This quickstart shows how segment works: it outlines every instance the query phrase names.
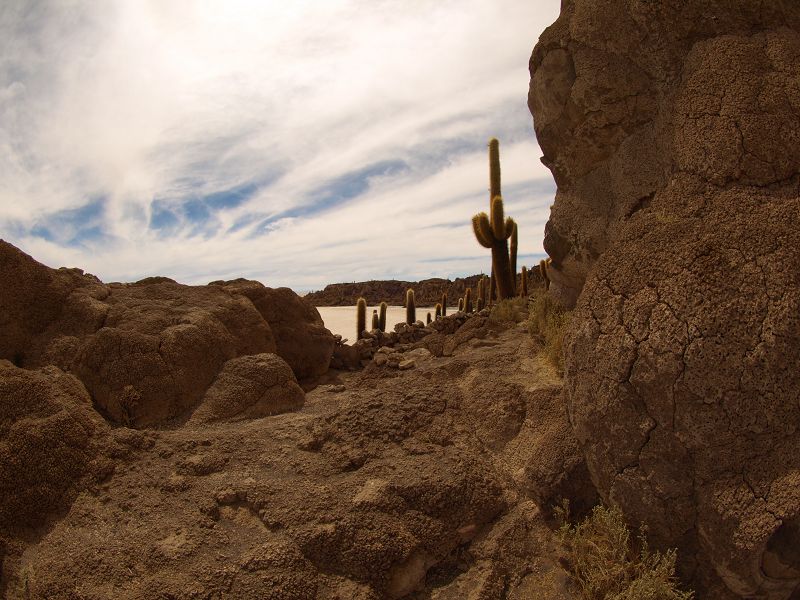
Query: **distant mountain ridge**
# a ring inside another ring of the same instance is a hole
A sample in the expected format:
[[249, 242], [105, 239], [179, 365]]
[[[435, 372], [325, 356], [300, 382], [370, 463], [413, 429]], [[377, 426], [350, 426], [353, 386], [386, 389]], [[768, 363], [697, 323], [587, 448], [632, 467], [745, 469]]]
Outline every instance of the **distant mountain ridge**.
[[413, 288], [415, 293], [415, 301], [418, 306], [432, 306], [440, 301], [442, 293], [446, 292], [448, 297], [448, 305], [456, 305], [459, 297], [463, 296], [467, 287], [476, 288], [479, 278], [483, 275], [473, 275], [468, 277], [452, 280], [440, 278], [432, 278], [415, 282], [396, 280], [373, 280], [362, 282], [329, 284], [322, 290], [306, 294], [303, 298], [315, 306], [344, 306], [355, 305], [359, 297], [364, 297], [369, 305], [375, 305], [385, 301], [390, 305], [403, 305], [407, 288]]
[[[453, 280], [438, 278], [425, 279], [417, 282], [394, 280], [373, 280], [362, 282], [328, 284], [323, 290], [308, 293], [303, 298], [315, 306], [346, 306], [355, 305], [359, 297], [364, 297], [369, 305], [375, 305], [385, 301], [390, 305], [403, 305], [407, 288], [413, 288], [415, 293], [415, 301], [418, 306], [432, 306], [439, 302], [443, 291], [447, 293], [449, 306], [457, 305], [459, 297], [463, 296], [467, 287], [472, 288], [475, 295], [478, 281], [484, 275], [473, 275], [465, 278], [457, 278]], [[533, 270], [529, 275], [529, 285], [538, 281], [538, 270]]]

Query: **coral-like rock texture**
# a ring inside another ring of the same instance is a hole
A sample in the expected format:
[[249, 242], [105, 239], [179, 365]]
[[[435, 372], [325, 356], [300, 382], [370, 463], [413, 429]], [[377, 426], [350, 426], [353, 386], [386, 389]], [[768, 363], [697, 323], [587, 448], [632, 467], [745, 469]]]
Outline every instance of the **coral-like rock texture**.
[[184, 416], [197, 405], [225, 364], [233, 358], [275, 352], [287, 362], [297, 378], [315, 377], [327, 371], [334, 345], [333, 336], [323, 325], [316, 310], [288, 289], [271, 290], [256, 282], [240, 280], [229, 285], [185, 286], [163, 277], [146, 279], [132, 284], [104, 283], [77, 270], [47, 268], [6, 242], [0, 241], [0, 263], [4, 284], [0, 290], [0, 317], [3, 328], [0, 337], [0, 356], [25, 369], [53, 365], [76, 376], [87, 389], [97, 409], [113, 422], [141, 428]]
[[621, 506], [630, 521], [646, 523], [657, 545], [679, 547], [681, 572], [706, 597], [788, 598], [800, 593], [800, 310], [800, 5], [794, 2], [712, 1], [702, 3], [574, 0], [564, 2], [560, 19], [543, 34], [532, 55], [529, 103], [545, 161], [556, 177], [558, 192], [546, 230], [545, 246], [552, 258], [551, 293], [577, 308], [565, 347], [566, 385], [571, 422], [600, 495]]

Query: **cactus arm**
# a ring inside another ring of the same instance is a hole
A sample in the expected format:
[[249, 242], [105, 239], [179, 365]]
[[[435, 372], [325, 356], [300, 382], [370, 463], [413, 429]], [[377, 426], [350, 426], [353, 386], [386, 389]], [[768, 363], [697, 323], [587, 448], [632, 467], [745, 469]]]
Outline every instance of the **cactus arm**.
[[480, 213], [472, 217], [473, 231], [478, 242], [485, 248], [491, 248], [493, 241], [493, 234], [489, 219], [486, 213]]

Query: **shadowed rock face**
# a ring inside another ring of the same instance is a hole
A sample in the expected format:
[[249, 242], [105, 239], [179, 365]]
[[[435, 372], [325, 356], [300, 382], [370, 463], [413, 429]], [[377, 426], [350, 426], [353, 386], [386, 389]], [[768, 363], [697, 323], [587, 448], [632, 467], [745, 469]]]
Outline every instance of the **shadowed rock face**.
[[[139, 427], [163, 422], [183, 415], [198, 403], [228, 360], [243, 356], [274, 352], [286, 360], [298, 378], [312, 377], [326, 372], [335, 342], [314, 309], [288, 289], [271, 290], [256, 282], [241, 281], [235, 286], [184, 286], [166, 278], [152, 278], [132, 284], [105, 284], [76, 270], [49, 269], [5, 242], [0, 242], [0, 262], [4, 284], [0, 291], [0, 313], [3, 327], [0, 356], [26, 368], [54, 365], [77, 376], [86, 387], [96, 407], [113, 422]], [[255, 297], [258, 309], [248, 295]]]
[[543, 35], [532, 56], [530, 104], [544, 159], [557, 179], [558, 193], [546, 231], [545, 247], [553, 258], [552, 292], [567, 304], [578, 303], [565, 351], [566, 383], [571, 421], [597, 488], [606, 500], [619, 504], [631, 522], [645, 522], [658, 545], [680, 546], [682, 572], [710, 597], [788, 598], [800, 585], [798, 520], [800, 516], [800, 370], [800, 186], [800, 6], [792, 2], [593, 2], [565, 2], [560, 18]]

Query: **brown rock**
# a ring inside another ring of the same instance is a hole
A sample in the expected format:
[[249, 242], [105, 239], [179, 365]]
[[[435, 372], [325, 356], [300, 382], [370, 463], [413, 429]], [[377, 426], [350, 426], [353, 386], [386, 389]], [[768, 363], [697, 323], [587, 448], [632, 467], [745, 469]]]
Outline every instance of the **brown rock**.
[[210, 422], [224, 420], [237, 420], [258, 418], [298, 409], [304, 404], [304, 394], [297, 382], [292, 371], [283, 359], [274, 354], [265, 354], [239, 357], [228, 361], [206, 393], [201, 404], [193, 414], [191, 420], [197, 422]]
[[100, 474], [103, 467], [100, 451], [108, 442], [109, 427], [93, 409], [87, 391], [77, 379], [54, 367], [33, 371], [17, 368], [7, 361], [0, 359], [0, 537], [38, 525], [45, 515], [58, 511], [69, 505], [79, 488], [80, 481], [86, 476]]
[[[571, 420], [594, 482], [604, 499], [620, 505], [631, 523], [645, 522], [657, 546], [679, 546], [682, 575], [693, 578], [701, 596], [788, 598], [800, 588], [800, 562], [793, 548], [800, 547], [800, 461], [800, 406], [800, 375], [792, 365], [800, 364], [800, 235], [798, 231], [800, 151], [800, 7], [795, 3], [710, 2], [604, 3], [576, 0], [565, 3], [559, 20], [545, 32], [533, 53], [530, 103], [540, 144], [559, 187], [544, 243], [553, 260], [552, 292], [569, 305], [581, 295], [565, 349], [565, 377]], [[715, 590], [715, 577], [724, 581], [728, 591]]]
[[325, 327], [317, 309], [310, 303], [301, 298], [288, 288], [268, 289], [258, 282], [242, 280], [221, 283], [229, 291], [243, 295], [250, 299], [272, 330], [276, 345], [276, 353], [287, 362], [299, 380], [320, 376], [328, 370], [334, 348], [334, 340], [332, 334]]

